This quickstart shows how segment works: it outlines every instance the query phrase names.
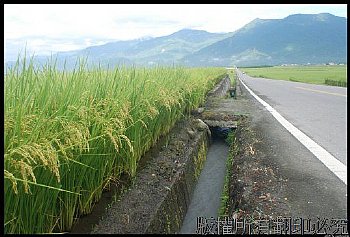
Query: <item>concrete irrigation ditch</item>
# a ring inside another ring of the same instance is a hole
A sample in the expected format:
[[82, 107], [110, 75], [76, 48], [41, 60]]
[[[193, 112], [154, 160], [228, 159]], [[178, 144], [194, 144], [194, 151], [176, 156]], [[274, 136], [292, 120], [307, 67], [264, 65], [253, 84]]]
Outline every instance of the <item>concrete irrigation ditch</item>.
[[[230, 80], [227, 75], [208, 95], [205, 107], [194, 111], [190, 119], [180, 120], [169, 133], [151, 150], [146, 162], [138, 173], [131, 187], [121, 195], [119, 200], [107, 205], [105, 213], [100, 212], [99, 216], [95, 216], [94, 221], [81, 221], [73, 228], [72, 233], [101, 233], [105, 234], [132, 233], [169, 233], [188, 232], [195, 227], [193, 223], [193, 216], [198, 214], [188, 212], [191, 202], [196, 195], [196, 186], [202, 182], [201, 178], [209, 178], [217, 190], [214, 193], [212, 209], [217, 210], [219, 206], [225, 172], [225, 165], [229, 146], [222, 141], [218, 143], [212, 143], [214, 139], [237, 127], [237, 122], [239, 118], [231, 113], [210, 110], [220, 98], [227, 96], [230, 85]], [[223, 173], [217, 177], [217, 181], [205, 174], [205, 165], [210, 166], [209, 162], [218, 164], [220, 170], [215, 173]], [[219, 146], [223, 156], [220, 161], [213, 157], [206, 162], [208, 150]], [[192, 224], [187, 221], [183, 222], [187, 213], [188, 218]], [[208, 206], [208, 200], [203, 199], [199, 202], [203, 202]], [[202, 211], [202, 215], [207, 214]], [[89, 223], [87, 228], [85, 223]], [[185, 225], [189, 226], [186, 230]]]

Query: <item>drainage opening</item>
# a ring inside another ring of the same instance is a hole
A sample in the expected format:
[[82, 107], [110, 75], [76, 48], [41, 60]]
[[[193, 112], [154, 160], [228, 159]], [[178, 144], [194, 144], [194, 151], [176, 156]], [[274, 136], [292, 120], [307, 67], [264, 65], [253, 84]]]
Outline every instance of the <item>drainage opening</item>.
[[218, 140], [225, 140], [228, 136], [228, 134], [237, 128], [237, 121], [232, 121], [208, 120], [204, 120], [204, 121], [209, 127], [212, 135], [212, 139], [213, 141]]
[[236, 128], [230, 127], [222, 127], [216, 126], [214, 127], [209, 127], [212, 135], [212, 139], [213, 141], [220, 140], [224, 140], [229, 136], [227, 135], [235, 129]]

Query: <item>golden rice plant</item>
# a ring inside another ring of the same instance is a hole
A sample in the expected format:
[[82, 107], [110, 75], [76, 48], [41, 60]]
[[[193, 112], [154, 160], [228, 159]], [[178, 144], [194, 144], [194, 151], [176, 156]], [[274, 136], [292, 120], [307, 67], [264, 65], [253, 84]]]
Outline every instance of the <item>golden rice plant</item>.
[[175, 66], [169, 67], [140, 68], [120, 66], [106, 70], [98, 66], [91, 69], [86, 68], [86, 60], [80, 61], [73, 71], [57, 70], [55, 61], [49, 61], [42, 68], [34, 67], [33, 59], [29, 60], [18, 58], [15, 66], [7, 70], [4, 81], [5, 89], [5, 129], [4, 138], [5, 148], [4, 163], [5, 233], [46, 233], [68, 231], [80, 215], [90, 213], [93, 206], [100, 198], [105, 187], [113, 180], [117, 180], [123, 173], [135, 177], [139, 160], [148, 149], [157, 142], [158, 138], [169, 131], [178, 119], [188, 115], [190, 111], [203, 103], [207, 92], [218, 82], [218, 77], [226, 72], [223, 68], [187, 68]]

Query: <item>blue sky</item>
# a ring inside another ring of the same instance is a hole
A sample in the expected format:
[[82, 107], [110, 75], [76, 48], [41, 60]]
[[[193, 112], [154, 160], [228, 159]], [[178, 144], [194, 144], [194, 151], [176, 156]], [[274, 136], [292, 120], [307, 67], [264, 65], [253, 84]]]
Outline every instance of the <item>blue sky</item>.
[[292, 14], [302, 13], [307, 14], [328, 13], [347, 18], [347, 4], [341, 4], [162, 4], [99, 4], [4, 4], [4, 36], [5, 60], [12, 60], [25, 45], [28, 53], [38, 55], [85, 48], [90, 46], [103, 44], [110, 41], [127, 40], [144, 37], [156, 37], [170, 34], [184, 28], [188, 28], [204, 30], [211, 32], [233, 32], [256, 18], [267, 19], [280, 19]]

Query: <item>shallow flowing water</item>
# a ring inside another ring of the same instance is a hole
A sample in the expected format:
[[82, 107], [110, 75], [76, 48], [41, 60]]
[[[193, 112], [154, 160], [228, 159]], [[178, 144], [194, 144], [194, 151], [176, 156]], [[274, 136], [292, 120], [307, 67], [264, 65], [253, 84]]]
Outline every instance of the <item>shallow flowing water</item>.
[[229, 147], [223, 139], [215, 139], [208, 150], [207, 157], [202, 171], [199, 177], [199, 179], [194, 191], [192, 199], [181, 228], [180, 233], [195, 233], [197, 228], [197, 217], [211, 218], [212, 217], [216, 219], [218, 216], [218, 212], [220, 207], [222, 190], [223, 190], [224, 182], [226, 171], [226, 162], [229, 152]]

